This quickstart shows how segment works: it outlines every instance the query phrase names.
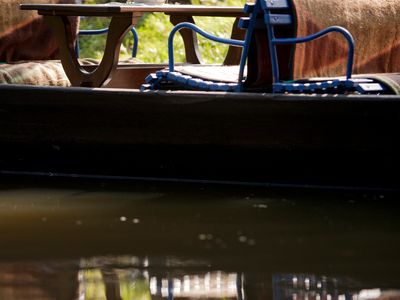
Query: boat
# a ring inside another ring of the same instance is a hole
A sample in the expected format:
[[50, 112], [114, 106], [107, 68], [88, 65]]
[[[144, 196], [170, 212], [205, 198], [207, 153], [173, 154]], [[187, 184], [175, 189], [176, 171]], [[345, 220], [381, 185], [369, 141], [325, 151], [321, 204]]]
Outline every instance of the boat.
[[237, 92], [162, 90], [140, 91], [145, 75], [166, 66], [138, 65], [120, 69], [106, 87], [52, 87], [17, 85], [0, 85], [0, 169], [3, 174], [19, 173], [36, 174], [73, 174], [77, 176], [110, 176], [149, 179], [200, 181], [227, 183], [258, 184], [268, 186], [292, 186], [391, 189], [400, 189], [400, 181], [397, 175], [400, 165], [400, 142], [398, 133], [400, 128], [400, 95], [380, 94], [324, 94], [253, 92]]
[[400, 143], [398, 138], [400, 114], [400, 97], [391, 95], [380, 96], [364, 95], [345, 96], [331, 95], [284, 95], [256, 93], [245, 93], [158, 91], [142, 92], [132, 89], [72, 88], [2, 85], [0, 89], [1, 98], [0, 103], [0, 169], [9, 171], [127, 176], [155, 178], [177, 178], [195, 180], [207, 180], [326, 186], [362, 186], [372, 188], [399, 188], [399, 177], [395, 175], [400, 166]]

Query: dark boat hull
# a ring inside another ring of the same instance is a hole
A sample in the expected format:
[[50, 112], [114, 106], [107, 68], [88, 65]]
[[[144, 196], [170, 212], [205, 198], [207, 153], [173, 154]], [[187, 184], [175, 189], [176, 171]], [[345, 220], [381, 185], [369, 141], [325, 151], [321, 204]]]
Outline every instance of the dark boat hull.
[[398, 172], [400, 166], [399, 149], [400, 96], [325, 96], [205, 93], [199, 92], [150, 92], [142, 93], [136, 90], [31, 87], [10, 85], [0, 87], [0, 170], [148, 177], [198, 179], [286, 184], [344, 186], [356, 186], [378, 188], [400, 188]]

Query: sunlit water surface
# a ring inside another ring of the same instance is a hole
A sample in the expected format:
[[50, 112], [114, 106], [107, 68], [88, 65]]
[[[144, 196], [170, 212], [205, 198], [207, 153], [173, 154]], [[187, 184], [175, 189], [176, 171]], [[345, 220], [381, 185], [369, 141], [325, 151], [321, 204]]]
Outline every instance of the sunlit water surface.
[[171, 299], [175, 298], [204, 299], [400, 299], [400, 219], [397, 204], [398, 197], [395, 193], [297, 190], [280, 190], [258, 187], [244, 187], [190, 184], [65, 179], [3, 178], [0, 185], [0, 299]]

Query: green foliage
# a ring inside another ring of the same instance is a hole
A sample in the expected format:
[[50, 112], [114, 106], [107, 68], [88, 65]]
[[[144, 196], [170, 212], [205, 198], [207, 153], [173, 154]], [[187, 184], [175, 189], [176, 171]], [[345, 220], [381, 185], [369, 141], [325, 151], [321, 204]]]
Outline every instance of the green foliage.
[[[168, 62], [167, 44], [168, 36], [173, 26], [169, 21], [169, 17], [166, 14], [159, 13], [145, 15], [137, 27], [139, 38], [139, 45], [137, 58], [143, 62], [156, 63]], [[176, 46], [175, 55], [177, 61], [183, 61], [184, 59], [183, 41], [180, 37], [176, 39], [175, 48]]]
[[150, 292], [149, 282], [143, 277], [134, 279], [133, 281], [131, 277], [125, 278], [124, 278], [120, 276], [120, 288], [121, 298], [125, 300], [125, 299], [130, 300], [128, 299], [141, 300], [151, 300], [152, 298]]
[[[151, 300], [150, 290], [148, 280], [139, 276], [132, 281], [132, 274], [123, 270], [118, 270], [114, 272], [117, 277], [111, 278], [116, 280], [120, 290], [121, 298], [125, 300], [133, 299], [138, 300]], [[94, 268], [81, 271], [81, 275], [80, 292], [86, 300], [107, 300], [106, 293], [106, 288], [104, 280], [102, 273], [100, 269]]]
[[[173, 26], [169, 21], [169, 17], [161, 13], [155, 13], [153, 14], [145, 14], [136, 27], [139, 37], [139, 42], [137, 58], [143, 62], [152, 63], [168, 62], [167, 44], [168, 36]], [[201, 28], [214, 35], [221, 37], [230, 37], [233, 22], [233, 18], [201, 17], [196, 17], [195, 21]], [[80, 46], [80, 56], [84, 58], [94, 58], [101, 59], [105, 45], [106, 34], [100, 36], [83, 36], [79, 38]], [[198, 35], [200, 52], [205, 63], [221, 63], [225, 57], [228, 47], [208, 40]], [[90, 17], [81, 19], [81, 29], [96, 29], [108, 27], [109, 21], [107, 18]], [[244, 2], [241, 0], [192, 0], [192, 4], [201, 5], [214, 5], [241, 6]], [[185, 56], [182, 38], [177, 34], [174, 41], [174, 53], [176, 62], [181, 62], [185, 61]], [[122, 59], [130, 57], [133, 45], [132, 33], [128, 33], [122, 44], [120, 56]], [[100, 1], [88, 0], [85, 3], [100, 3]]]
[[[214, 17], [196, 17], [194, 22], [203, 29], [211, 34], [216, 36], [225, 38], [229, 38], [232, 30], [232, 26], [234, 21], [232, 18]], [[199, 35], [198, 34], [198, 39], [200, 52], [205, 63], [221, 63], [225, 57], [228, 49], [228, 45], [217, 43], [209, 40]]]

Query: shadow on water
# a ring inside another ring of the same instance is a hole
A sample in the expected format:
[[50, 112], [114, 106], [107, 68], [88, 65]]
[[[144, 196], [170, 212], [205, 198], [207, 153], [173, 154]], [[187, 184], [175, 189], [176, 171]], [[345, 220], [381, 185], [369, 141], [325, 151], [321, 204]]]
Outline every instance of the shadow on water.
[[379, 192], [279, 189], [213, 185], [77, 179], [14, 177], [3, 177], [0, 184], [0, 299], [159, 299], [163, 298], [248, 299], [400, 299], [400, 220], [397, 207], [398, 193]]

